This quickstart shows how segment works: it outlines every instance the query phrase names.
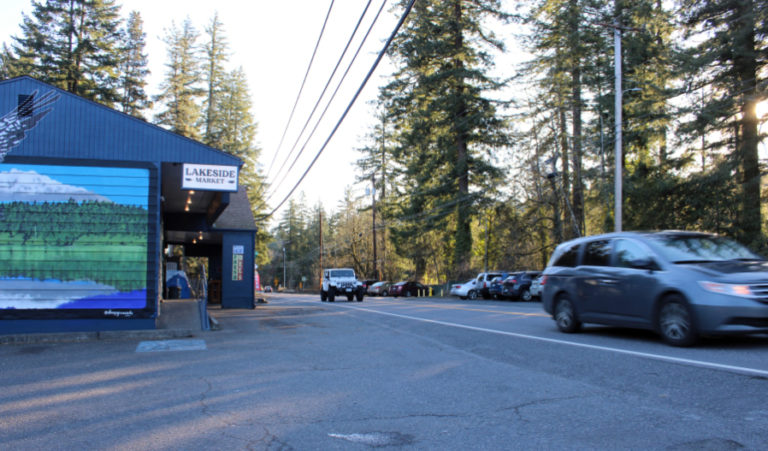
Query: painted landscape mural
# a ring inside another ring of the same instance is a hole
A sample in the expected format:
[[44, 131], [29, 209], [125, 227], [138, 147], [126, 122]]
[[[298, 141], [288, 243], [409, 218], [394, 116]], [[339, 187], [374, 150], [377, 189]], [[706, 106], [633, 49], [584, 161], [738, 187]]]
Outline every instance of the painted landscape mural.
[[147, 306], [147, 263], [149, 174], [147, 169], [40, 165], [0, 164], [0, 309], [30, 310], [49, 309], [141, 309]]

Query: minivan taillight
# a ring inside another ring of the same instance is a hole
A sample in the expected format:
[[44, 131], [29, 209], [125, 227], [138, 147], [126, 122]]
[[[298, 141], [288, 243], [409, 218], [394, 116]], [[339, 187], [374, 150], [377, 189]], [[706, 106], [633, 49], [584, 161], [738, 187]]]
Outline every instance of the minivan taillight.
[[547, 280], [547, 276], [545, 275], [543, 275], [540, 280], [540, 284], [541, 286], [545, 285]]

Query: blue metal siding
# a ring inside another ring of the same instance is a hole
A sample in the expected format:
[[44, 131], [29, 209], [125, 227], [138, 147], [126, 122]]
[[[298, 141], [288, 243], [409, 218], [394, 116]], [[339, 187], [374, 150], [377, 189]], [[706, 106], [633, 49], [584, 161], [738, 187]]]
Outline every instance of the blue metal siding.
[[[252, 308], [254, 299], [254, 245], [255, 233], [250, 231], [239, 232], [235, 231], [227, 231], [223, 233], [222, 248], [222, 285], [221, 289], [222, 299], [222, 308]], [[241, 280], [233, 280], [233, 265], [234, 261], [233, 246], [243, 246], [243, 272]]]
[[26, 137], [10, 151], [9, 156], [20, 157], [35, 157], [129, 161], [175, 162], [228, 165], [242, 165], [239, 158], [168, 131], [162, 128], [88, 100], [28, 77], [21, 77], [0, 82], [0, 118], [18, 107], [18, 95], [36, 92], [38, 97], [49, 91], [57, 92], [61, 96], [48, 107], [50, 111], [34, 128], [26, 133]]

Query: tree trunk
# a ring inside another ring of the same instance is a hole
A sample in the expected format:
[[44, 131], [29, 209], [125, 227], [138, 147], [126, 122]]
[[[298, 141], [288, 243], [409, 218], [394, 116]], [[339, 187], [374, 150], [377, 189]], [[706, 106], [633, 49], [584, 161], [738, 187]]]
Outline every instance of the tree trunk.
[[572, 152], [573, 170], [573, 183], [572, 204], [574, 219], [575, 217], [574, 234], [578, 231], [578, 235], [583, 235], [585, 222], [584, 215], [583, 188], [581, 171], [582, 169], [582, 151], [581, 147], [582, 135], [582, 123], [581, 114], [582, 110], [581, 99], [581, 72], [578, 61], [575, 61], [575, 66], [573, 69], [573, 97], [572, 101], [573, 129], [573, 148]]
[[457, 161], [456, 166], [458, 178], [457, 209], [457, 226], [455, 240], [454, 262], [460, 274], [469, 270], [472, 241], [470, 220], [471, 221], [470, 209], [463, 204], [468, 200], [469, 190], [469, 176], [466, 115], [467, 115], [464, 97], [466, 88], [464, 82], [463, 63], [459, 56], [464, 44], [461, 26], [462, 16], [461, 0], [454, 0], [454, 66], [456, 73], [454, 84], [454, 92], [456, 107], [454, 123], [455, 143]]
[[571, 191], [570, 182], [570, 154], [569, 149], [567, 127], [567, 121], [565, 107], [561, 106], [559, 110], [559, 126], [561, 161], [562, 161], [562, 197], [565, 201], [566, 207], [564, 218], [564, 238], [571, 238], [575, 237], [573, 219], [573, 215], [569, 214], [572, 209], [568, 200]]
[[741, 161], [742, 181], [741, 229], [745, 244], [756, 245], [760, 242], [761, 220], [760, 173], [758, 151], [758, 120], [755, 109], [758, 99], [757, 84], [758, 64], [756, 59], [755, 28], [755, 5], [751, 2], [737, 2], [736, 16], [741, 24], [735, 24], [740, 28], [751, 31], [736, 35], [739, 37], [734, 44], [736, 57], [734, 59], [735, 70], [739, 77], [741, 85], [742, 99], [740, 127], [741, 137], [738, 143], [737, 151]]

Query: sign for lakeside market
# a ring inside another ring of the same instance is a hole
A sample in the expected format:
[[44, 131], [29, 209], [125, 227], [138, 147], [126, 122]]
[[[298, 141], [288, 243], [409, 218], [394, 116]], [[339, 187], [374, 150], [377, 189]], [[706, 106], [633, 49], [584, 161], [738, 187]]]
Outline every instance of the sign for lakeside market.
[[192, 164], [183, 164], [182, 189], [194, 189], [214, 191], [227, 191], [236, 192], [238, 185], [238, 176], [239, 168], [235, 166], [209, 165]]

